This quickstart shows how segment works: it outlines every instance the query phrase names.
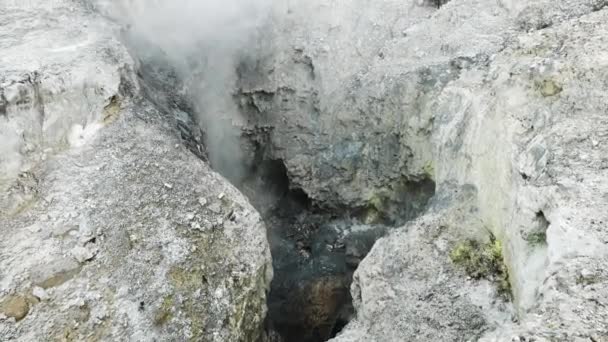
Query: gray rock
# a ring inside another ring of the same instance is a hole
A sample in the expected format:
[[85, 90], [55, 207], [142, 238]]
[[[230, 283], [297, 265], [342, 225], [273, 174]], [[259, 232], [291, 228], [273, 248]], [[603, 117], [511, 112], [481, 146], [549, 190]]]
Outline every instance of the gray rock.
[[80, 266], [78, 262], [71, 258], [59, 258], [45, 262], [31, 268], [30, 271], [30, 277], [33, 284], [44, 289], [55, 287], [60, 285], [71, 279], [80, 272]]
[[75, 246], [70, 252], [70, 253], [78, 262], [83, 263], [92, 260], [98, 252], [96, 248], [89, 246], [81, 247], [83, 246]]
[[[89, 9], [87, 2], [58, 1], [38, 6], [19, 2], [1, 1], [0, 21], [12, 24], [0, 26], [0, 47], [3, 51], [0, 66], [0, 92], [3, 96], [0, 119], [0, 185], [7, 196], [0, 196], [0, 232], [5, 237], [0, 243], [0, 293], [28, 293], [34, 287], [35, 296], [43, 300], [42, 288], [52, 299], [37, 305], [35, 310], [19, 322], [5, 320], [0, 322], [0, 340], [38, 341], [67, 339], [78, 340], [147, 341], [160, 340], [255, 341], [262, 335], [267, 290], [272, 276], [271, 262], [265, 227], [259, 215], [239, 192], [182, 144], [176, 122], [166, 113], [143, 98], [134, 70], [136, 64], [118, 38], [119, 27]], [[236, 215], [213, 231], [194, 229], [183, 218], [193, 212], [203, 223], [217, 220], [198, 203], [202, 196], [216, 197], [221, 194]], [[46, 227], [68, 227], [55, 234], [45, 233]], [[37, 232], [26, 228], [44, 220]], [[22, 309], [17, 316], [11, 310], [6, 316], [23, 318]]]
[[[178, 46], [153, 32], [168, 64], [180, 52], [198, 61], [178, 69], [181, 84], [167, 70], [139, 72], [166, 94], [155, 98], [152, 84], [139, 85], [134, 72], [135, 64], [116, 35], [119, 28], [79, 3], [59, 0], [39, 11], [13, 2], [0, 14], [0, 21], [20, 24], [0, 26], [0, 140], [0, 226], [6, 239], [0, 242], [1, 293], [27, 293], [33, 284], [51, 292], [53, 306], [41, 303], [21, 321], [0, 321], [2, 339], [40, 340], [68, 335], [77, 340], [90, 336], [111, 340], [163, 340], [254, 341], [262, 335], [267, 290], [272, 272], [265, 228], [258, 214], [239, 192], [201, 160], [207, 158], [236, 184], [243, 182], [244, 172], [262, 159], [283, 165], [290, 190], [299, 189], [323, 210], [362, 213], [360, 219], [371, 224], [388, 217], [399, 226], [377, 242], [361, 262], [371, 244], [361, 240], [339, 242], [357, 269], [351, 291], [357, 315], [334, 341], [505, 341], [602, 340], [608, 338], [607, 208], [608, 123], [606, 119], [608, 11], [605, 0], [472, 1], [367, 0], [286, 2], [275, 1], [259, 47], [240, 50], [228, 43], [201, 58], [197, 54], [216, 28], [197, 33], [194, 46]], [[344, 295], [332, 296], [351, 279], [316, 279], [294, 296], [285, 319], [311, 318], [303, 327], [323, 327], [323, 338], [330, 336]], [[461, 241], [491, 242], [508, 270], [512, 302], [504, 302], [498, 294], [496, 277], [469, 275], [454, 262], [453, 252]], [[99, 249], [93, 260], [79, 249], [83, 265], [64, 256], [67, 250], [92, 243]], [[205, 149], [186, 109], [195, 106], [207, 137]], [[250, 40], [253, 30], [248, 21], [228, 42]], [[91, 232], [84, 241], [76, 229], [84, 221]], [[180, 103], [177, 119], [168, 114], [173, 103]], [[416, 219], [432, 195], [431, 208]], [[226, 113], [226, 120], [214, 120], [215, 112]], [[178, 26], [177, 33], [190, 33], [187, 26]], [[281, 339], [271, 330], [269, 340]]]
[[[334, 341], [361, 341], [367, 339], [382, 341], [417, 340], [430, 341], [474, 341], [479, 339], [486, 330], [495, 328], [510, 321], [514, 312], [510, 303], [494, 299], [496, 291], [488, 280], [472, 281], [450, 260], [450, 251], [458, 241], [468, 238], [488, 238], [481, 222], [472, 217], [464, 218], [459, 214], [463, 211], [469, 211], [474, 194], [456, 197], [459, 204], [444, 210], [434, 210], [380, 239], [355, 273], [351, 291], [357, 316]], [[463, 224], [468, 230], [462, 230]]]
[[[513, 337], [541, 340], [605, 337], [608, 318], [602, 299], [608, 292], [603, 272], [586, 283], [579, 273], [582, 268], [597, 269], [607, 261], [606, 235], [600, 226], [608, 222], [605, 186], [608, 182], [603, 155], [608, 123], [603, 115], [606, 101], [605, 58], [602, 48], [608, 28], [606, 1], [535, 1], [531, 3], [452, 0], [438, 10], [401, 1], [352, 1], [336, 4], [320, 0], [288, 5], [277, 11], [269, 50], [240, 75], [239, 88], [243, 115], [268, 130], [265, 158], [284, 161], [292, 187], [301, 188], [314, 202], [334, 208], [373, 208], [391, 216], [400, 208], [402, 217], [410, 218], [417, 212], [407, 207], [425, 202], [411, 190], [425, 180], [434, 181], [435, 207], [447, 210], [430, 213], [378, 242], [359, 267], [352, 292], [358, 312], [355, 320], [337, 337], [336, 341], [463, 340], [509, 340]], [[483, 238], [486, 229], [500, 241], [510, 277], [515, 322], [511, 322], [510, 311], [475, 310], [473, 301], [496, 302], [496, 294], [492, 290], [469, 291], [482, 282], [448, 270], [447, 251], [454, 246], [447, 242], [467, 236]], [[435, 229], [419, 222], [460, 222], [448, 214], [461, 198], [454, 193], [474, 189], [469, 208], [455, 215], [464, 222], [476, 222], [484, 230], [461, 226], [449, 230], [444, 241], [424, 236], [423, 231]], [[423, 306], [418, 298], [427, 298], [423, 289], [432, 294], [430, 307]], [[457, 306], [448, 306], [450, 296], [459, 297]], [[444, 284], [428, 274], [446, 277]], [[453, 316], [469, 317], [455, 323]], [[468, 296], [453, 292], [461, 288]], [[369, 299], [356, 299], [367, 292]], [[428, 245], [442, 246], [438, 252]]]

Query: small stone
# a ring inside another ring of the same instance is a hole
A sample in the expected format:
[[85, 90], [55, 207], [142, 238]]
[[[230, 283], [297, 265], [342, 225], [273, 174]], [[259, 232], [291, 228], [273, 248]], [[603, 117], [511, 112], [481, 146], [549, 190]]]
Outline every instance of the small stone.
[[48, 294], [43, 288], [39, 287], [34, 287], [32, 291], [32, 294], [41, 301], [45, 301], [49, 299], [50, 298]]
[[582, 269], [580, 275], [585, 279], [589, 279], [593, 277], [594, 275], [595, 274], [591, 271], [587, 269]]
[[16, 322], [22, 320], [29, 312], [29, 306], [26, 299], [21, 296], [12, 296], [5, 299], [0, 305], [0, 311], [6, 316], [10, 318], [15, 318]]
[[97, 250], [92, 248], [77, 246], [70, 251], [71, 254], [78, 262], [83, 263], [90, 260], [94, 258], [97, 253]]
[[199, 204], [204, 207], [206, 206], [208, 202], [206, 198], [202, 197], [198, 199]]
[[39, 223], [35, 223], [27, 228], [31, 233], [37, 233], [41, 231], [42, 229], [42, 228]]
[[225, 194], [224, 193], [220, 193], [218, 196], [218, 200], [219, 198], [220, 200], [224, 198], [225, 196]]
[[217, 214], [221, 212], [221, 207], [219, 203], [213, 203], [208, 207], [210, 211], [211, 211]]
[[106, 308], [103, 308], [97, 312], [96, 313], [93, 317], [95, 326], [96, 325], [101, 324], [108, 316], [108, 314], [105, 309]]
[[186, 220], [190, 221], [194, 219], [195, 215], [195, 214], [191, 212], [191, 213], [186, 214]]
[[169, 189], [172, 189], [173, 187], [173, 185], [169, 183], [164, 183], [164, 186]]
[[83, 245], [95, 239], [95, 233], [86, 220], [82, 220], [79, 225], [78, 228], [79, 239], [82, 245]]

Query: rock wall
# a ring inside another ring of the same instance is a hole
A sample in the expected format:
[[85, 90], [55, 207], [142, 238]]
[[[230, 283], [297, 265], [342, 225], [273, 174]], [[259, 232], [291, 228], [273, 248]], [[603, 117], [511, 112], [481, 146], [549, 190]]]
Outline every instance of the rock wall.
[[[369, 1], [336, 2], [319, 0], [300, 4], [291, 1], [277, 7], [274, 32], [266, 54], [256, 61], [243, 62], [239, 96], [244, 114], [251, 124], [269, 126], [267, 158], [284, 160], [293, 187], [303, 189], [313, 200], [333, 208], [376, 207], [413, 202], [408, 192], [412, 183], [431, 178], [436, 184], [434, 206], [427, 215], [379, 241], [356, 272], [352, 292], [358, 316], [336, 340], [460, 340], [484, 338], [489, 340], [542, 339], [606, 338], [606, 313], [601, 297], [606, 294], [605, 273], [600, 266], [606, 261], [605, 132], [605, 56], [601, 47], [605, 39], [605, 1], [537, 1], [522, 3], [503, 1], [452, 1], [437, 8], [423, 2]], [[484, 280], [467, 279], [449, 256], [460, 240], [498, 241], [509, 275], [513, 304], [497, 304], [496, 290], [478, 291]], [[474, 193], [463, 198], [461, 191]], [[460, 209], [464, 200], [469, 209]]]

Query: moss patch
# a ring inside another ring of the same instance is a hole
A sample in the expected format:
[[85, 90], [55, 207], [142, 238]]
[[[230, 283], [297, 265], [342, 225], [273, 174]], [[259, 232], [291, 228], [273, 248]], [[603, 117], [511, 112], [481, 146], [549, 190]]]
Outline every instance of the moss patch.
[[491, 280], [496, 284], [499, 295], [506, 299], [512, 299], [511, 287], [509, 281], [508, 270], [502, 254], [502, 246], [501, 242], [491, 235], [490, 242], [482, 244], [474, 240], [466, 240], [457, 244], [451, 252], [450, 257], [453, 263], [462, 267], [469, 276], [475, 279], [486, 279]]
[[170, 279], [171, 283], [179, 289], [185, 289], [187, 290], [200, 288], [203, 284], [204, 276], [201, 270], [194, 269], [190, 270], [183, 269], [178, 267], [172, 267], [168, 274]]
[[546, 232], [534, 232], [526, 235], [525, 239], [529, 244], [533, 246], [544, 245], [546, 244]]
[[174, 303], [173, 296], [168, 296], [163, 299], [161, 306], [156, 310], [154, 317], [154, 326], [162, 326], [170, 320], [172, 316], [172, 312]]
[[[197, 246], [196, 250], [190, 255], [191, 259], [184, 265], [174, 265], [167, 273], [167, 279], [174, 288], [173, 297], [166, 298], [156, 313], [154, 320], [156, 325], [161, 326], [170, 322], [176, 312], [180, 312], [180, 322], [184, 317], [188, 322], [191, 334], [187, 341], [206, 341], [206, 327], [209, 323], [208, 311], [212, 310], [208, 306], [210, 302], [204, 295], [197, 299], [193, 294], [200, 290], [205, 294], [209, 288], [209, 283], [214, 281], [212, 274], [219, 273], [220, 268], [227, 267], [224, 251], [230, 250], [226, 247], [223, 239], [213, 240], [213, 236], [203, 234], [186, 232], [185, 236]], [[193, 267], [190, 265], [198, 265]]]
[[535, 225], [531, 231], [527, 233], [522, 234], [524, 239], [532, 246], [541, 246], [547, 244], [547, 235], [546, 233], [550, 223], [547, 219], [543, 211], [537, 211], [535, 218]]
[[434, 165], [432, 161], [428, 161], [423, 167], [423, 171], [426, 176], [430, 179], [434, 180], [435, 178], [435, 169]]
[[373, 194], [370, 198], [366, 207], [363, 213], [363, 221], [367, 224], [376, 224], [382, 222], [386, 208], [387, 204], [387, 200], [386, 196], [379, 194]]
[[538, 86], [539, 90], [544, 97], [548, 97], [556, 95], [560, 93], [563, 89], [558, 83], [552, 80], [544, 80], [542, 81], [537, 83], [537, 88]]
[[120, 99], [115, 95], [110, 98], [110, 101], [108, 105], [104, 107], [103, 114], [103, 120], [102, 120], [104, 124], [109, 124], [116, 120], [120, 111], [121, 107]]

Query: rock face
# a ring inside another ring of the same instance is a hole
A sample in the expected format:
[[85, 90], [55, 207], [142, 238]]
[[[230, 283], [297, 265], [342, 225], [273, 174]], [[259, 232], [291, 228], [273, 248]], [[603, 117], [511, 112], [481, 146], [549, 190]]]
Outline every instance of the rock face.
[[11, 24], [0, 26], [0, 45], [3, 51], [0, 61], [0, 171], [2, 193], [0, 206], [0, 340], [39, 341], [151, 341], [156, 340], [229, 341], [254, 341], [263, 335], [266, 295], [272, 275], [270, 254], [264, 225], [259, 215], [239, 192], [182, 144], [173, 113], [163, 112], [141, 96], [133, 60], [116, 37], [118, 28], [93, 12], [81, 1], [42, 1], [16, 2], [2, 0], [0, 4], [0, 21]]
[[[409, 81], [399, 82], [384, 73], [385, 78], [371, 80], [364, 77], [370, 62], [380, 54], [385, 41], [408, 26], [410, 19], [417, 21], [416, 15], [423, 16], [433, 12], [433, 8], [421, 6], [404, 6], [400, 1], [386, 1], [376, 4], [366, 1], [337, 3], [325, 1], [314, 1], [305, 3], [278, 5], [275, 25], [267, 46], [268, 56], [252, 63], [244, 62], [241, 68], [240, 98], [243, 114], [250, 124], [269, 128], [265, 158], [285, 161], [292, 187], [301, 188], [315, 201], [331, 208], [363, 208], [378, 207], [394, 216], [408, 217], [419, 209], [410, 207], [417, 201], [412, 199], [419, 188], [433, 188], [430, 172], [430, 147], [425, 138], [428, 133], [427, 120], [407, 118], [404, 114], [418, 107], [425, 92], [435, 85], [427, 83], [426, 88], [417, 88], [418, 82], [434, 70], [414, 70], [401, 76]], [[360, 8], [365, 8], [365, 15], [361, 14]]]
[[[356, 272], [351, 290], [356, 311], [356, 317], [335, 340], [340, 341], [361, 341], [367, 338], [380, 341], [418, 340], [423, 341], [476, 341], [487, 331], [511, 322], [515, 316], [510, 304], [496, 297], [494, 286], [490, 278], [478, 280], [463, 276], [462, 270], [447, 257], [455, 244], [466, 238], [489, 239], [488, 233], [482, 222], [471, 215], [470, 203], [475, 193], [469, 189], [435, 203], [426, 215], [409, 223], [405, 227], [397, 229], [378, 241], [369, 255], [365, 258]], [[460, 205], [443, 207], [442, 202], [451, 200], [458, 201]]]
[[[435, 201], [428, 213], [378, 241], [356, 272], [352, 292], [357, 317], [335, 341], [463, 340], [573, 340], [577, 338], [600, 340], [608, 338], [605, 296], [608, 292], [606, 273], [601, 269], [608, 255], [607, 236], [606, 109], [606, 57], [604, 51], [608, 12], [605, 1], [538, 1], [526, 2], [453, 0], [438, 8], [423, 1], [361, 1], [338, 2], [318, 0], [302, 4], [288, 3], [276, 8], [274, 29], [265, 54], [255, 61], [243, 62], [238, 93], [243, 114], [254, 127], [264, 127], [266, 137], [265, 159], [284, 161], [292, 188], [302, 189], [314, 202], [333, 209], [376, 208], [388, 217], [406, 217], [414, 198], [411, 189], [434, 183]], [[482, 244], [495, 240], [508, 272], [512, 303], [499, 304], [494, 278], [466, 280], [467, 275], [449, 256], [460, 243], [472, 239]]]

